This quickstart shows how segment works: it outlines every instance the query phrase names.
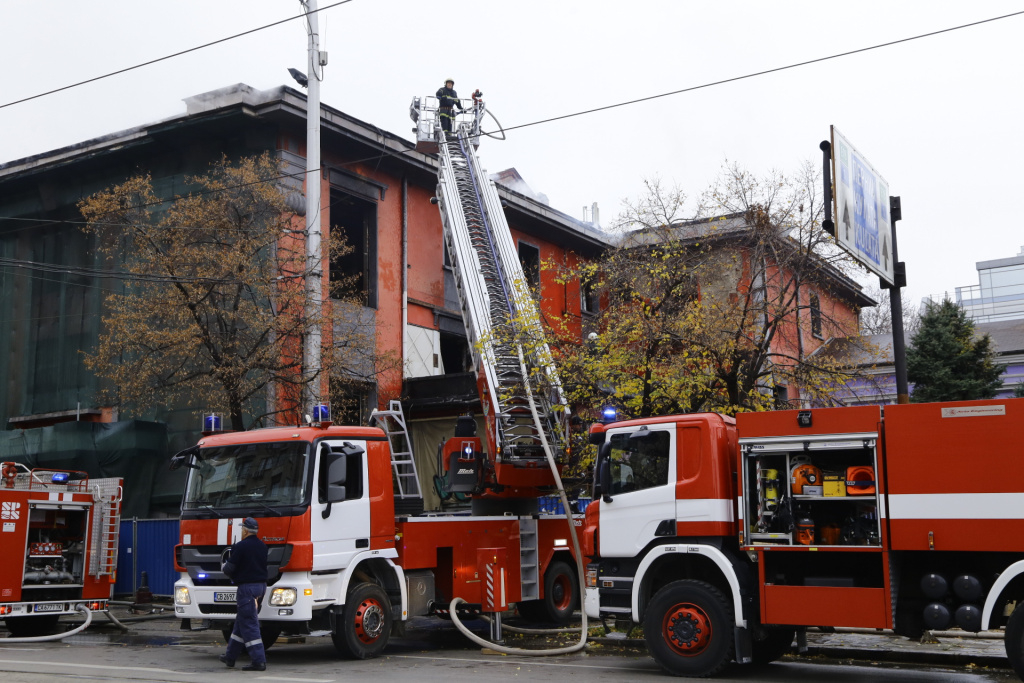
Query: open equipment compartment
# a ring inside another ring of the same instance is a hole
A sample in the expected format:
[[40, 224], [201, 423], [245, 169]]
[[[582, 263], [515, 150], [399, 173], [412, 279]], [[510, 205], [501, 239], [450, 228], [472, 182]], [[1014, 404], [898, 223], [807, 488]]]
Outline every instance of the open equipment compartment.
[[881, 527], [878, 512], [878, 485], [875, 478], [878, 470], [876, 453], [877, 433], [833, 435], [809, 435], [799, 440], [787, 437], [741, 439], [743, 493], [745, 527], [743, 531], [745, 545], [860, 546], [881, 546]]

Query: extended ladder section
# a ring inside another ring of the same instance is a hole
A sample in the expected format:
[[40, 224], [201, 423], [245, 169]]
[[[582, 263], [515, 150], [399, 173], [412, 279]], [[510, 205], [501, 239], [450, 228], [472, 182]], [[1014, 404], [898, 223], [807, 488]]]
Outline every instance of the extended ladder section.
[[484, 107], [483, 101], [475, 101], [467, 111], [473, 122], [459, 124], [455, 133], [444, 133], [436, 124], [436, 99], [427, 98], [413, 100], [413, 118], [417, 121], [418, 149], [439, 154], [439, 182], [437, 196], [449, 255], [468, 336], [473, 351], [484, 410], [488, 413], [488, 444], [496, 465], [511, 465], [518, 468], [542, 466], [544, 439], [557, 454], [564, 448], [568, 410], [534, 302], [526, 281], [495, 184], [484, 173], [476, 153]]
[[93, 495], [92, 527], [90, 535], [92, 542], [89, 560], [89, 573], [96, 578], [113, 575], [116, 569], [117, 562], [120, 514], [122, 495], [121, 480], [116, 478], [91, 480], [90, 485]]

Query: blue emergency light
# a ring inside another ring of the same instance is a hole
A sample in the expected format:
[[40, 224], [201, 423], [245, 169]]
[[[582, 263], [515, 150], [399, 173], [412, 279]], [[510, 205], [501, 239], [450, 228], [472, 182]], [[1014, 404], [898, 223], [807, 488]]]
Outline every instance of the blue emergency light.
[[313, 422], [328, 422], [331, 420], [330, 415], [330, 407], [326, 404], [318, 404], [313, 407]]
[[70, 475], [66, 472], [54, 472], [51, 477], [51, 483], [58, 484], [65, 484], [69, 481]]
[[613, 406], [606, 406], [602, 408], [602, 420], [607, 423], [615, 421], [617, 417], [617, 409]]

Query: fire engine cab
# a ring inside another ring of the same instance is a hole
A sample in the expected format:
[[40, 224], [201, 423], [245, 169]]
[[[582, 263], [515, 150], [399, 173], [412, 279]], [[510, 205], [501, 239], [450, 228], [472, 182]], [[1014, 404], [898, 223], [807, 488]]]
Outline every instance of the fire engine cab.
[[972, 632], [1005, 628], [1006, 652], [1018, 675], [1024, 677], [1024, 482], [1024, 399], [743, 413], [734, 419], [710, 413], [626, 421], [592, 427], [592, 441], [600, 444], [594, 484], [595, 501], [587, 508], [583, 545], [588, 558], [586, 610], [591, 617], [614, 617], [642, 624], [650, 653], [664, 669], [676, 675], [709, 676], [732, 662], [767, 662], [779, 657], [812, 626], [890, 629], [906, 637], [953, 627]]

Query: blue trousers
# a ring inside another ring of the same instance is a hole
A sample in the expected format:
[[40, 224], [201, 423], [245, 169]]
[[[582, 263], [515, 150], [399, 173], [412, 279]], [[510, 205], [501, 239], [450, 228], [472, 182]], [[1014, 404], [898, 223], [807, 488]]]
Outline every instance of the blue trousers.
[[232, 661], [237, 659], [243, 649], [248, 652], [250, 659], [253, 663], [266, 663], [266, 657], [259, 627], [258, 613], [259, 609], [258, 603], [262, 598], [266, 590], [266, 583], [245, 583], [237, 586], [236, 603], [236, 618], [233, 630], [227, 646], [226, 657]]

